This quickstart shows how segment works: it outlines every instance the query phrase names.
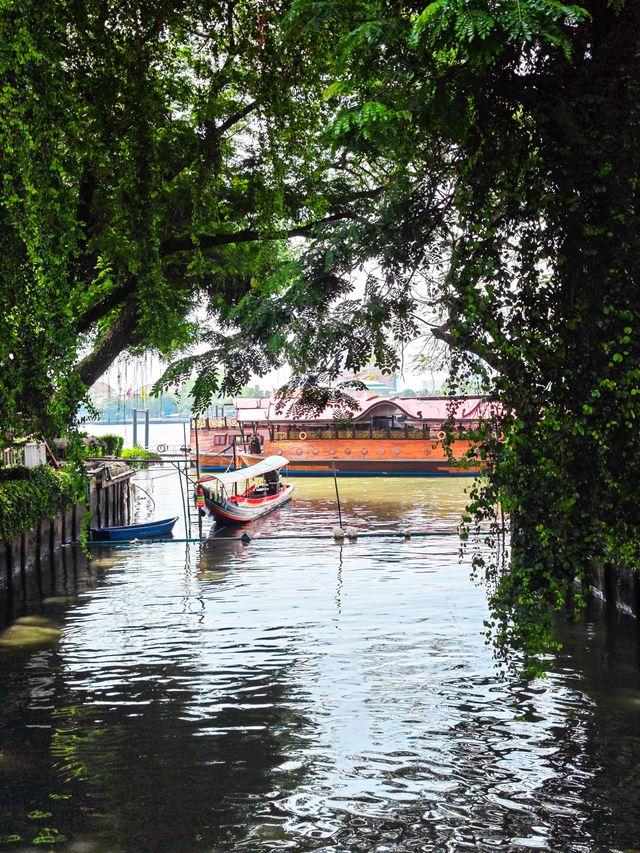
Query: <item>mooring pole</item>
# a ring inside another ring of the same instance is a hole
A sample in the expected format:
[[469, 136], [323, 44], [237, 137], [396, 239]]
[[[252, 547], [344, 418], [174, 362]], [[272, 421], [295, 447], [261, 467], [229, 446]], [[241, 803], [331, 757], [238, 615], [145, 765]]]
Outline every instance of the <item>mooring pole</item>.
[[332, 460], [332, 465], [337, 504], [339, 519], [339, 525], [342, 529], [342, 524], [341, 507], [338, 488], [336, 468], [335, 464], [335, 460]]
[[[234, 470], [237, 470], [237, 464], [236, 441], [236, 437], [234, 434], [232, 441], [233, 441], [232, 445], [233, 449], [233, 466]], [[237, 489], [237, 483], [234, 483], [234, 493], [236, 496], [238, 492]]]
[[199, 442], [199, 435], [198, 418], [194, 418], [194, 423], [195, 444], [196, 456], [196, 474], [198, 481], [201, 475], [200, 470]]
[[181, 496], [185, 526], [185, 533], [188, 538], [191, 538], [191, 522], [188, 503], [189, 499], [189, 495], [185, 494], [186, 490], [186, 484], [183, 483], [183, 475], [188, 480], [188, 468], [189, 462], [185, 458], [184, 465], [184, 473], [181, 469], [181, 462], [179, 459], [176, 463], [176, 468], [178, 473], [178, 477], [180, 485]]
[[[195, 448], [196, 454], [196, 479], [199, 480], [201, 476], [200, 467], [199, 444], [199, 432], [198, 419], [197, 416], [194, 420]], [[198, 514], [198, 527], [199, 537], [202, 538], [202, 515], [204, 511], [201, 511], [199, 506], [197, 510]]]

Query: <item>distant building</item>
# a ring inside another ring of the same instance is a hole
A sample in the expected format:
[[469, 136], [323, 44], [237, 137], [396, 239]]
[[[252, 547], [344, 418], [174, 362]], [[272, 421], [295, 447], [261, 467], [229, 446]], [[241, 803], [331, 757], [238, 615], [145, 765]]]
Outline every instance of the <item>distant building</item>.
[[98, 381], [91, 386], [88, 393], [91, 400], [96, 404], [101, 404], [108, 398], [116, 396], [117, 392], [106, 382]]
[[372, 394], [382, 397], [390, 397], [396, 395], [397, 391], [397, 376], [394, 374], [383, 374], [381, 370], [374, 364], [369, 364], [356, 373], [348, 371], [342, 374], [339, 379], [340, 382], [346, 382], [354, 379], [359, 381], [366, 385], [367, 391], [352, 391], [353, 395], [358, 398]]

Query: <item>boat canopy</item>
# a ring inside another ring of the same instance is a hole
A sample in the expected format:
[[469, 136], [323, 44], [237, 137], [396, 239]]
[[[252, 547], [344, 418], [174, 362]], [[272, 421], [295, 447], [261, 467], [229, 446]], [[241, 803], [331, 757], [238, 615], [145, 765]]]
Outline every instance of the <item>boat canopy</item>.
[[262, 476], [272, 471], [276, 471], [289, 464], [289, 460], [283, 456], [277, 455], [273, 455], [263, 459], [257, 463], [234, 471], [230, 471], [218, 474], [213, 474], [197, 481], [199, 483], [213, 480], [217, 480], [225, 486], [231, 485]]
[[[464, 423], [489, 418], [496, 413], [501, 414], [503, 410], [498, 404], [490, 402], [480, 397], [462, 397], [456, 400], [452, 413], [453, 398], [448, 397], [390, 398], [372, 395], [354, 399], [355, 410], [349, 419], [353, 424], [365, 422], [377, 417], [385, 418], [404, 416], [410, 420], [428, 424], [441, 424], [453, 415], [454, 421]], [[328, 406], [319, 414], [300, 417], [290, 414], [298, 397], [294, 395], [282, 404], [270, 399], [238, 398], [234, 400], [237, 422], [242, 426], [288, 426], [304, 428], [308, 425], [324, 426], [334, 423], [337, 417], [335, 404]]]

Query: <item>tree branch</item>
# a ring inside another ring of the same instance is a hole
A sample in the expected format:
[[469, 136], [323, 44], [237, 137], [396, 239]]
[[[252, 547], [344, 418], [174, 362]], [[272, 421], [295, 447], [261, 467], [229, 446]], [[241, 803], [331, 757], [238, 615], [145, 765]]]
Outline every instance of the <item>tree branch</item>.
[[246, 229], [236, 232], [213, 235], [203, 235], [194, 243], [191, 238], [178, 238], [166, 240], [162, 243], [160, 252], [163, 257], [181, 251], [193, 250], [197, 248], [203, 249], [230, 244], [258, 241], [279, 240], [299, 236], [311, 236], [315, 229], [329, 223], [343, 219], [354, 219], [354, 214], [348, 210], [285, 231], [266, 234], [255, 229]]
[[77, 364], [76, 371], [84, 384], [89, 388], [108, 369], [122, 351], [131, 345], [139, 342], [135, 333], [138, 317], [134, 306], [130, 305], [129, 310], [125, 310], [119, 318], [98, 342], [92, 351]]
[[230, 116], [219, 125], [216, 128], [217, 133], [220, 134], [224, 133], [252, 112], [256, 110], [259, 105], [256, 100]]
[[481, 345], [480, 343], [462, 339], [453, 335], [448, 329], [447, 323], [442, 326], [431, 329], [432, 336], [438, 340], [445, 343], [452, 349], [463, 350], [475, 355], [483, 361], [492, 369], [499, 373], [504, 374], [508, 372], [502, 359], [496, 355], [495, 351], [489, 351], [487, 347]]
[[[174, 238], [165, 240], [160, 247], [161, 256], [166, 257], [180, 251], [191, 251], [197, 248], [206, 249], [237, 243], [283, 239], [310, 236], [316, 228], [341, 219], [352, 219], [356, 217], [350, 210], [333, 214], [325, 218], [282, 232], [271, 234], [265, 234], [254, 229], [246, 229], [231, 233], [201, 236], [195, 244], [190, 238]], [[135, 290], [135, 282], [129, 280], [114, 290], [102, 300], [91, 307], [78, 319], [76, 327], [79, 333], [88, 332], [92, 325], [123, 303]], [[353, 196], [354, 200], [378, 195], [383, 190], [379, 189], [357, 193]]]
[[128, 281], [119, 286], [103, 299], [95, 304], [77, 319], [76, 329], [80, 333], [88, 332], [92, 325], [101, 319], [111, 311], [123, 303], [131, 294], [135, 287], [131, 281]]

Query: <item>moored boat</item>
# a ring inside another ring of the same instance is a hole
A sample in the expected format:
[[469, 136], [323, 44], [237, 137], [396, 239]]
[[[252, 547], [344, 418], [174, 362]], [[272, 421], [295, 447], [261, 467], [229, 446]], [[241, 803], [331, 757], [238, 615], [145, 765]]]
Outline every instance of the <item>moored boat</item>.
[[[358, 411], [349, 419], [338, 419], [331, 409], [315, 417], [295, 418], [289, 414], [290, 405], [280, 412], [272, 399], [236, 399], [234, 417], [193, 421], [191, 429], [191, 448], [197, 447], [201, 471], [224, 469], [241, 455], [253, 462], [271, 455], [283, 455], [289, 459], [289, 474], [297, 476], [326, 476], [335, 473], [342, 476], [446, 476], [475, 475], [480, 469], [480, 462], [467, 458], [475, 446], [468, 433], [476, 428], [479, 421], [491, 415], [491, 405], [479, 397], [465, 397], [452, 405], [451, 398], [385, 398], [372, 395], [356, 400]], [[454, 436], [446, 451], [446, 425], [453, 423]]]
[[178, 517], [144, 522], [120, 526], [90, 528], [93, 541], [124, 541], [145, 538], [152, 538], [161, 536], [165, 536], [171, 533]]
[[[294, 485], [283, 483], [280, 478], [280, 470], [288, 464], [288, 459], [279, 455], [274, 455], [267, 458], [261, 459], [254, 464], [237, 470], [223, 472], [199, 479], [196, 484], [196, 503], [201, 495], [204, 499], [204, 504], [213, 515], [218, 523], [224, 525], [248, 523], [269, 513], [290, 500], [294, 489]], [[238, 494], [238, 487], [243, 488]]]

